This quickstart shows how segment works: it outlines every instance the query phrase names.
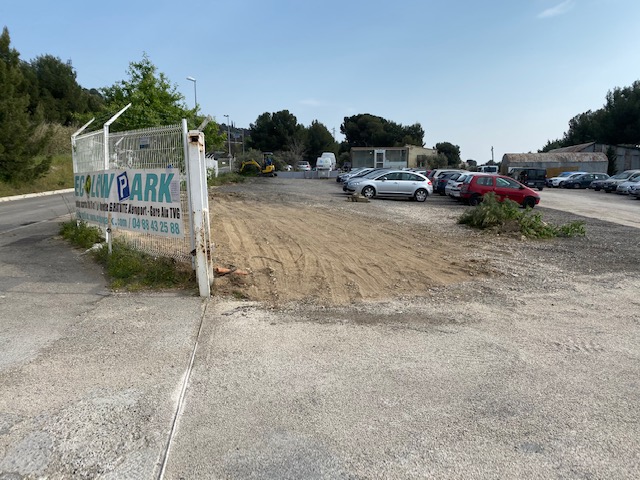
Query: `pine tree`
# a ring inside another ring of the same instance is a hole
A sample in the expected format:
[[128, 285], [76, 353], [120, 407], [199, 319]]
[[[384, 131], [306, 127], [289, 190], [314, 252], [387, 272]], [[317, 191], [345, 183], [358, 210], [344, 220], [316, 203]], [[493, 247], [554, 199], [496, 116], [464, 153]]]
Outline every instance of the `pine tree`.
[[29, 95], [26, 90], [28, 86], [21, 69], [19, 54], [16, 50], [10, 47], [10, 38], [8, 29], [4, 26], [0, 40], [0, 180], [11, 182], [27, 181], [42, 175], [48, 171], [51, 159], [36, 158], [41, 143], [34, 140], [34, 135], [37, 124], [36, 120], [29, 112]]

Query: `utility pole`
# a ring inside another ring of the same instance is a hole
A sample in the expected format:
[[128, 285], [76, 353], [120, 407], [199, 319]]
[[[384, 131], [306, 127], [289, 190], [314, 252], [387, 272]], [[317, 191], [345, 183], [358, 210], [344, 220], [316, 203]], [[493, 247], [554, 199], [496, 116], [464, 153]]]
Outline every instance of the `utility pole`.
[[232, 157], [231, 146], [230, 128], [229, 119], [229, 115], [224, 115], [224, 116], [227, 120], [227, 124], [228, 142], [228, 150], [229, 164], [231, 168]]
[[492, 164], [495, 163], [494, 160], [494, 148], [492, 145], [491, 150], [491, 158]]

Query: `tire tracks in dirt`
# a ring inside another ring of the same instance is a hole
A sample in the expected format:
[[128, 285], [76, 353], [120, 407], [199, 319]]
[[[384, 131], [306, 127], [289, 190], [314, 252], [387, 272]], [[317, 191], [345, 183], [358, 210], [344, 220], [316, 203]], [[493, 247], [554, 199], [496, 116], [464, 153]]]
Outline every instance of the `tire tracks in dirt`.
[[232, 265], [251, 273], [245, 278], [232, 274], [216, 279], [216, 291], [221, 294], [232, 294], [240, 297], [278, 305], [303, 300], [321, 304], [344, 304], [361, 300], [381, 300], [405, 295], [418, 296], [427, 295], [431, 287], [466, 281], [477, 272], [464, 263], [453, 265], [446, 258], [464, 256], [468, 251], [465, 247], [440, 238], [418, 225], [410, 225], [377, 219], [340, 209], [282, 201], [255, 202], [252, 197], [236, 193], [232, 195], [217, 193], [215, 197], [215, 207], [211, 209], [213, 239], [216, 245], [215, 256], [218, 265]]

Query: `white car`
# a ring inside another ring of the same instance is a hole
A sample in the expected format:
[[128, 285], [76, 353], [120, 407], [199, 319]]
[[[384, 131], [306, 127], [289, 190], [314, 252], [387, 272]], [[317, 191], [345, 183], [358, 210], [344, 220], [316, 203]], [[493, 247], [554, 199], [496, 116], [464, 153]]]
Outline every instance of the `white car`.
[[305, 161], [299, 161], [297, 164], [296, 169], [299, 171], [310, 171], [311, 169], [309, 162]]
[[445, 195], [451, 197], [459, 197], [460, 191], [460, 187], [469, 173], [464, 172], [459, 175], [455, 175], [448, 180], [445, 186]]
[[587, 173], [589, 172], [584, 172], [563, 172], [558, 176], [547, 179], [547, 186], [556, 187], [561, 187], [565, 180], [576, 177], [583, 174]]

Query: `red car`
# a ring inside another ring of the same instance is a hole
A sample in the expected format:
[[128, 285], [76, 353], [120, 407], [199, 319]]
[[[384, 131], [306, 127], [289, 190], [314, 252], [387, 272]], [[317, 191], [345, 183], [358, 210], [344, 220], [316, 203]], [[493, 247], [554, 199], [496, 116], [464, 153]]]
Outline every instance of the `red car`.
[[460, 199], [474, 206], [478, 205], [482, 200], [484, 193], [493, 192], [500, 201], [507, 198], [526, 208], [527, 207], [532, 208], [540, 202], [540, 195], [530, 188], [509, 177], [501, 175], [477, 174], [467, 177], [461, 186], [460, 195]]

